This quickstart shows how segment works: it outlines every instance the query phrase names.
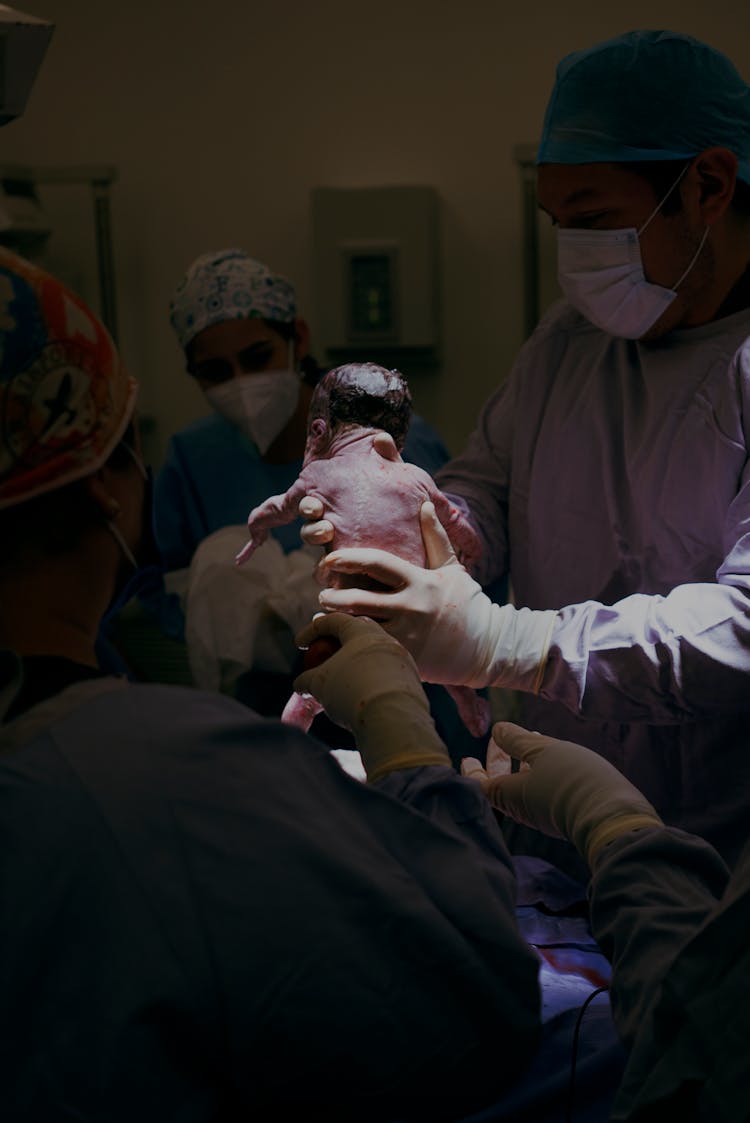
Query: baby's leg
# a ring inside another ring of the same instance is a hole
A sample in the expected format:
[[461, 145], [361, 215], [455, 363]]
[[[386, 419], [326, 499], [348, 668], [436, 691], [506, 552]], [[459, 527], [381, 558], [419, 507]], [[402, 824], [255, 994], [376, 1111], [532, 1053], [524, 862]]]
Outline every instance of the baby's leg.
[[286, 724], [291, 724], [307, 732], [316, 716], [324, 710], [319, 702], [311, 695], [294, 692], [290, 697], [281, 714], [281, 721]]
[[489, 701], [470, 687], [460, 686], [446, 686], [447, 691], [453, 699], [464, 723], [474, 737], [481, 737], [488, 732], [491, 720], [491, 713]]

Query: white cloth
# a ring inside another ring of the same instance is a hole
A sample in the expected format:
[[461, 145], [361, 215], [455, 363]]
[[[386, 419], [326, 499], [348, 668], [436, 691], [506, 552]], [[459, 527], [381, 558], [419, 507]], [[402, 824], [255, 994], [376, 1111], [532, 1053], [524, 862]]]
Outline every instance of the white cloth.
[[[318, 609], [319, 588], [312, 575], [321, 550], [305, 546], [286, 555], [276, 540], [271, 538], [241, 567], [235, 566], [234, 557], [247, 540], [247, 527], [234, 525], [223, 528], [206, 538], [197, 549], [187, 573], [186, 587], [182, 594], [189, 662], [195, 683], [202, 688], [230, 692], [239, 676], [251, 668], [280, 673], [292, 673], [297, 652], [293, 635], [313, 618]], [[169, 585], [175, 590], [175, 576]]]

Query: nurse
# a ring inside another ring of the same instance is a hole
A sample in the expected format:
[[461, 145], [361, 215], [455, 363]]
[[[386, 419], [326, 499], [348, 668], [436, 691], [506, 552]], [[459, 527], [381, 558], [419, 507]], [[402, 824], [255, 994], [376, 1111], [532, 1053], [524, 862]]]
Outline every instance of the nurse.
[[[306, 437], [307, 413], [314, 386], [324, 372], [311, 355], [309, 326], [297, 313], [296, 291], [288, 280], [236, 247], [201, 255], [191, 264], [170, 301], [170, 320], [184, 354], [188, 373], [201, 389], [212, 412], [172, 436], [155, 485], [154, 532], [166, 571], [187, 570], [201, 542], [224, 528], [245, 524], [249, 511], [270, 496], [287, 491], [301, 471]], [[302, 559], [301, 519], [271, 532], [286, 556], [288, 572], [277, 566], [279, 588], [269, 594], [269, 601], [282, 616], [281, 632], [274, 621], [271, 640], [259, 636], [250, 667], [240, 675], [233, 639], [228, 663], [235, 680], [229, 691], [263, 713], [279, 715], [292, 687], [289, 673], [297, 668], [283, 664], [287, 647], [294, 656], [293, 633], [300, 624], [290, 590], [295, 585], [295, 601], [310, 605], [305, 620], [314, 612], [316, 589], [312, 576], [317, 555]], [[201, 631], [200, 620], [257, 619], [258, 606], [238, 599], [254, 591], [238, 580], [232, 562], [237, 546], [226, 546], [227, 572], [211, 567], [212, 578], [191, 578], [188, 637], [194, 676], [204, 643], [225, 656], [223, 640], [213, 627], [207, 640]], [[450, 748], [454, 760], [482, 751], [476, 740], [467, 733], [451, 699], [441, 687], [427, 687], [437, 729]], [[450, 457], [440, 437], [418, 414], [413, 413], [402, 456], [433, 475]], [[185, 616], [178, 597], [158, 589], [140, 596], [167, 635], [182, 641], [185, 635]], [[316, 721], [316, 732], [334, 746], [350, 744], [322, 714]], [[264, 659], [258, 652], [271, 642], [283, 653]], [[219, 540], [211, 545], [210, 567], [225, 545]], [[310, 573], [310, 595], [306, 594], [301, 572]], [[215, 685], [212, 675], [199, 685]]]
[[[212, 412], [171, 437], [155, 491], [155, 530], [167, 571], [188, 567], [198, 543], [221, 527], [245, 523], [250, 510], [273, 494], [286, 491], [300, 473], [305, 442], [307, 411], [314, 386], [323, 372], [311, 356], [309, 326], [297, 314], [296, 294], [290, 282], [238, 248], [203, 254], [192, 263], [170, 302], [170, 319], [186, 361], [187, 370], [202, 391]], [[414, 416], [403, 455], [432, 474], [448, 460], [448, 452], [439, 436], [420, 416]], [[300, 547], [299, 521], [272, 532], [286, 553]]]

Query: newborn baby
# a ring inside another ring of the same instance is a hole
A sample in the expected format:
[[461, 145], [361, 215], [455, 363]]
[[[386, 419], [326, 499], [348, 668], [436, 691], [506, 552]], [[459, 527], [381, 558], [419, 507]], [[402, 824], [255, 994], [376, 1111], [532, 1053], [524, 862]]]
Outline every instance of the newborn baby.
[[[271, 497], [250, 512], [248, 523], [250, 540], [236, 558], [240, 565], [265, 541], [271, 528], [293, 521], [298, 515], [299, 502], [305, 495], [319, 498], [335, 531], [329, 549], [349, 546], [385, 549], [421, 566], [427, 564], [418, 516], [423, 503], [430, 499], [456, 553], [469, 570], [479, 558], [479, 538], [462, 513], [443, 494], [426, 471], [402, 460], [401, 454], [411, 417], [411, 393], [402, 375], [371, 363], [352, 363], [330, 370], [316, 386], [309, 409], [306, 447], [301, 474], [286, 493]], [[474, 736], [482, 736], [489, 728], [490, 712], [488, 702], [469, 687], [447, 687], [466, 726]], [[294, 694], [285, 708], [281, 720], [307, 728], [321, 708], [315, 700]], [[332, 575], [339, 586], [347, 579], [342, 575]]]

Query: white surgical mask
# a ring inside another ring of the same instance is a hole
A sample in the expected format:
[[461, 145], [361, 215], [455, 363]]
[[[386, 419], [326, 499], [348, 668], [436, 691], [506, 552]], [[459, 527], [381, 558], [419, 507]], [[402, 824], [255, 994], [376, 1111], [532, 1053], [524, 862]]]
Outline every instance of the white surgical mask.
[[238, 428], [255, 443], [261, 455], [265, 453], [293, 416], [298, 403], [301, 380], [300, 375], [293, 367], [293, 346], [290, 341], [290, 368], [270, 370], [231, 378], [215, 386], [204, 389], [205, 397], [216, 411]]
[[647, 281], [644, 273], [639, 238], [687, 171], [688, 163], [673, 185], [640, 229], [594, 230], [563, 229], [558, 231], [558, 276], [560, 285], [568, 301], [592, 323], [613, 336], [629, 339], [639, 339], [651, 328], [677, 297], [676, 290], [690, 272], [701, 252], [709, 231], [708, 226], [692, 259], [672, 289]]

